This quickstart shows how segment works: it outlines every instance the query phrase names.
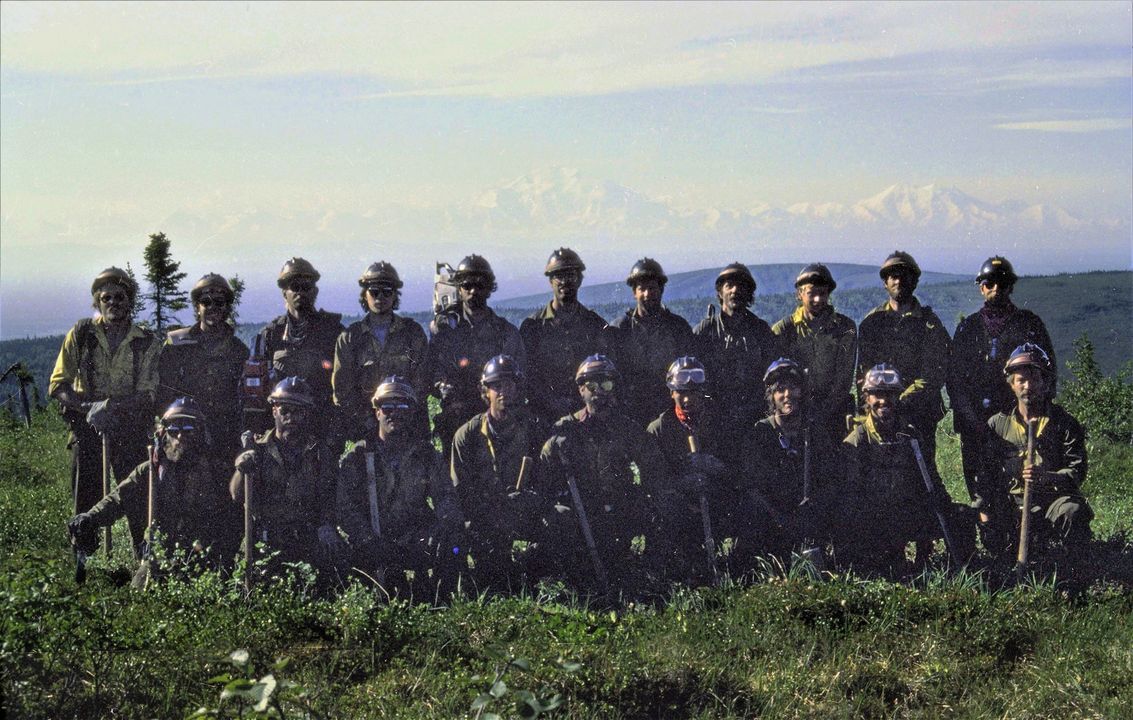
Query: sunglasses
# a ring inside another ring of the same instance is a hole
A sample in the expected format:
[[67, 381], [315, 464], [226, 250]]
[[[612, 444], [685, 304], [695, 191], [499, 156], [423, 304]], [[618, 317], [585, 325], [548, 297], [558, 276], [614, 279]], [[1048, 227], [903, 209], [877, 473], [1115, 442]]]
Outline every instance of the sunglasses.
[[407, 403], [397, 403], [387, 402], [379, 405], [378, 408], [381, 413], [388, 415], [398, 411], [405, 411], [409, 410], [411, 406]]
[[195, 426], [191, 425], [173, 425], [166, 428], [166, 433], [174, 437], [179, 437], [183, 434], [193, 434], [196, 430]]
[[293, 292], [309, 292], [315, 289], [315, 284], [308, 281], [295, 281], [288, 284], [288, 289]]
[[395, 294], [395, 290], [391, 286], [366, 286], [366, 292], [370, 295], [376, 297], [391, 297]]
[[994, 279], [986, 279], [978, 281], [978, 285], [983, 288], [989, 288], [997, 286], [999, 283], [999, 281]]
[[228, 305], [228, 299], [221, 297], [214, 297], [206, 296], [201, 298], [198, 302], [199, 305], [206, 308], [217, 307], [224, 307]]
[[596, 393], [600, 390], [604, 392], [611, 392], [615, 386], [614, 380], [610, 379], [599, 381], [588, 381], [583, 384], [591, 393]]
[[305, 408], [297, 405], [282, 403], [278, 403], [274, 406], [279, 415], [286, 415], [301, 414], [305, 412]]
[[566, 271], [564, 272], [558, 272], [551, 275], [549, 279], [553, 282], [560, 283], [571, 281], [576, 281], [580, 279], [581, 275], [578, 271]]
[[124, 293], [118, 292], [120, 293], [107, 293], [99, 295], [99, 301], [103, 303], [121, 303], [128, 300], [128, 296]]
[[484, 291], [488, 289], [488, 285], [484, 283], [476, 281], [466, 281], [459, 284], [460, 289], [467, 291], [478, 290], [476, 289]]

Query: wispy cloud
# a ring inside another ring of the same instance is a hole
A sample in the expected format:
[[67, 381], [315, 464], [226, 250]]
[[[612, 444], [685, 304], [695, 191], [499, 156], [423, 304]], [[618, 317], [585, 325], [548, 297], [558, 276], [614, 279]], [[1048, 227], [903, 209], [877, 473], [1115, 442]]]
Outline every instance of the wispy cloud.
[[[662, 88], [762, 83], [783, 73], [847, 63], [893, 60], [926, 52], [957, 53], [979, 56], [1017, 48], [1041, 52], [1071, 35], [1077, 48], [1133, 45], [1129, 3], [666, 3], [314, 3], [2, 3], [0, 58], [7, 71], [56, 74], [130, 84], [208, 78], [346, 74], [372, 76], [404, 94], [507, 97], [600, 95]], [[1082, 63], [1080, 56], [1054, 59], [1054, 65]]]
[[1085, 120], [1055, 120], [1002, 123], [993, 125], [994, 129], [1007, 130], [1067, 133], [1086, 133], [1107, 131], [1126, 130], [1133, 128], [1133, 119], [1127, 118], [1096, 118]]

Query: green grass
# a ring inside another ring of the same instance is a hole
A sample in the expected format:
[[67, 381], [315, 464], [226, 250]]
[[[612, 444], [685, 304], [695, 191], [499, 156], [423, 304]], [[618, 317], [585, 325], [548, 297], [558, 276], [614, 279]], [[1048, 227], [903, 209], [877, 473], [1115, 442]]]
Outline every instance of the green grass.
[[[144, 593], [119, 585], [126, 558], [95, 559], [87, 585], [76, 587], [62, 526], [69, 509], [63, 428], [56, 418], [42, 413], [29, 433], [9, 423], [0, 428], [0, 581], [0, 671], [5, 706], [10, 717], [186, 717], [200, 707], [217, 708], [222, 686], [208, 680], [233, 669], [223, 659], [239, 647], [251, 652], [251, 678], [264, 676], [279, 657], [291, 664], [274, 674], [302, 687], [276, 690], [292, 717], [474, 717], [473, 701], [488, 692], [501, 669], [505, 686], [484, 710], [519, 717], [516, 702], [559, 695], [562, 705], [553, 716], [570, 718], [909, 717], [1106, 718], [1127, 716], [1133, 704], [1133, 598], [1127, 585], [1100, 583], [1070, 597], [1052, 581], [992, 592], [981, 576], [928, 574], [908, 585], [843, 577], [820, 583], [798, 569], [716, 588], [676, 590], [653, 602], [594, 608], [558, 587], [543, 587], [522, 598], [457, 598], [443, 607], [394, 601], [358, 584], [334, 598], [314, 599], [302, 581], [266, 586], [245, 597], [237, 581], [212, 575], [154, 585]], [[1119, 542], [1133, 515], [1127, 484], [1133, 462], [1129, 446], [1094, 447], [1088, 491], [1097, 513], [1096, 529]], [[962, 492], [957, 441], [942, 428], [938, 440], [941, 469], [953, 494]], [[521, 657], [529, 669], [507, 665]]]

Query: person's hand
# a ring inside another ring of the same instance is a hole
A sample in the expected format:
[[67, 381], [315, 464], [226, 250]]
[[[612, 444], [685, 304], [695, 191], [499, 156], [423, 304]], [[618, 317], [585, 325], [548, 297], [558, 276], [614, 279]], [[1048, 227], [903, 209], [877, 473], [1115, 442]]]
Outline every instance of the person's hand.
[[88, 423], [96, 433], [101, 434], [107, 433], [113, 428], [114, 420], [111, 407], [109, 405], [109, 400], [103, 400], [91, 403], [86, 419]]
[[725, 472], [726, 468], [723, 462], [713, 455], [708, 453], [700, 452], [688, 454], [686, 459], [689, 469], [693, 472], [702, 474], [707, 477], [713, 477], [721, 475]]
[[89, 555], [94, 553], [98, 547], [97, 526], [93, 517], [88, 513], [81, 513], [71, 518], [66, 525], [71, 542], [75, 549]]
[[252, 475], [258, 467], [258, 463], [255, 450], [245, 450], [235, 457], [234, 465], [236, 469], [245, 475]]

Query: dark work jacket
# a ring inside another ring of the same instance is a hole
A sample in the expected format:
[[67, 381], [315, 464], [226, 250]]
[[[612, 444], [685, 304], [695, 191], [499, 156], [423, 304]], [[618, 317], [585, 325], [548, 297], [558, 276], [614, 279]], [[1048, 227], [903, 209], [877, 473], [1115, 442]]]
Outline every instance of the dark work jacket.
[[[429, 442], [414, 442], [395, 450], [374, 436], [354, 446], [342, 457], [336, 502], [338, 522], [349, 537], [350, 543], [356, 550], [377, 544], [375, 529], [380, 530], [383, 545], [393, 544], [407, 547], [427, 538], [438, 517], [455, 522], [454, 507], [442, 456]], [[373, 453], [374, 477], [369, 478], [367, 455]], [[377, 506], [377, 523], [374, 522], [373, 505]], [[371, 505], [371, 483], [375, 493]]]
[[[759, 421], [746, 436], [743, 453], [745, 489], [753, 489], [762, 495], [776, 511], [788, 517], [795, 513], [805, 498], [816, 508], [825, 506], [829, 489], [838, 484], [836, 456], [839, 449], [832, 446], [828, 433], [809, 430], [809, 468], [806, 467], [806, 432], [803, 428], [795, 437], [789, 438], [782, 433], [777, 418], [770, 416]], [[805, 477], [805, 471], [809, 471], [809, 477]]]
[[[458, 429], [453, 438], [449, 474], [464, 518], [472, 530], [483, 535], [508, 535], [515, 539], [529, 539], [538, 518], [537, 495], [540, 486], [538, 462], [543, 444], [548, 435], [546, 428], [527, 412], [519, 411], [505, 436], [495, 432], [488, 421], [487, 412], [477, 414]], [[524, 456], [529, 459], [518, 495], [516, 486]]]
[[871, 368], [880, 363], [889, 363], [896, 368], [906, 388], [900, 399], [903, 415], [927, 434], [945, 414], [941, 392], [946, 381], [951, 340], [938, 316], [927, 306], [922, 306], [914, 297], [912, 311], [901, 314], [891, 309], [888, 302], [872, 310], [862, 321], [859, 327], [859, 345], [858, 378], [860, 382]]
[[[1057, 364], [1050, 338], [1041, 319], [1031, 311], [1015, 308], [1006, 321], [1003, 329], [997, 337], [991, 337], [980, 312], [969, 315], [958, 323], [953, 340], [947, 387], [950, 401], [954, 411], [954, 423], [956, 431], [966, 434], [984, 435], [986, 430], [983, 424], [996, 413], [1010, 411], [1017, 401], [1003, 374], [1004, 366], [1015, 348], [1027, 342], [1036, 343], [1048, 353], [1056, 376]], [[966, 413], [975, 418], [970, 424], [965, 418]]]
[[249, 348], [228, 328], [224, 328], [219, 336], [213, 338], [195, 325], [188, 328], [171, 331], [167, 336], [159, 358], [159, 378], [157, 407], [159, 413], [179, 397], [193, 398], [203, 410], [215, 450], [230, 460], [234, 457], [238, 448], [241, 426], [240, 379]]
[[[566, 478], [574, 477], [600, 551], [604, 548], [625, 551], [634, 535], [653, 532], [654, 524], [652, 494], [669, 486], [668, 473], [655, 441], [642, 429], [620, 413], [600, 421], [594, 420], [584, 408], [557, 421], [551, 431], [551, 437], [543, 446], [540, 459], [549, 501], [574, 509]], [[575, 549], [585, 557], [586, 547], [572, 511], [567, 523], [558, 525], [560, 532], [577, 533]], [[636, 484], [632, 464], [640, 472], [640, 483]]]
[[[930, 510], [929, 495], [909, 439], [917, 439], [923, 449], [920, 433], [912, 426], [898, 419], [900, 429], [890, 437], [883, 437], [874, 431], [872, 422], [868, 417], [865, 421], [855, 426], [843, 442], [842, 453], [844, 481], [839, 491], [840, 501], [848, 501], [851, 506], [869, 506], [899, 513]], [[927, 470], [938, 501], [948, 497], [941, 480], [934, 467], [926, 461]]]
[[720, 312], [711, 312], [694, 327], [693, 332], [699, 342], [697, 357], [704, 363], [714, 396], [721, 402], [726, 402], [729, 407], [750, 409], [763, 404], [763, 376], [768, 366], [781, 355], [779, 348], [779, 338], [772, 333], [770, 325], [747, 309], [740, 309], [732, 317]]
[[663, 307], [655, 314], [643, 317], [637, 315], [636, 308], [628, 310], [611, 324], [620, 332], [614, 334], [616, 345], [615, 360], [626, 389], [618, 393], [627, 410], [637, 423], [644, 426], [668, 407], [672, 401], [665, 383], [666, 372], [671, 363], [679, 357], [695, 354], [696, 340], [688, 323], [684, 318]]
[[[287, 321], [288, 315], [284, 314], [271, 321], [260, 333], [263, 351], [272, 371], [273, 382], [277, 383], [288, 376], [299, 376], [307, 380], [314, 395], [316, 411], [313, 415], [316, 434], [322, 436], [334, 428], [332, 390], [331, 379], [336, 341], [343, 329], [340, 314], [317, 310], [307, 324], [304, 337], [299, 340], [289, 336]], [[262, 427], [253, 430], [267, 429]], [[265, 419], [270, 418], [270, 412]]]
[[[282, 551], [286, 559], [311, 560], [318, 548], [317, 529], [334, 521], [338, 454], [324, 441], [308, 437], [301, 442], [299, 454], [291, 459], [285, 457], [273, 429], [256, 438], [254, 448], [259, 466], [250, 479], [253, 487], [252, 507], [253, 529], [256, 541], [265, 541], [271, 547]], [[237, 469], [230, 482], [229, 489], [235, 501], [242, 503], [244, 496], [244, 474]]]
[[480, 377], [484, 364], [494, 356], [504, 354], [512, 356], [522, 370], [526, 373], [527, 361], [524, 345], [515, 326], [489, 309], [486, 317], [473, 324], [465, 314], [438, 316], [437, 331], [430, 340], [429, 351], [433, 385], [444, 383], [452, 387], [441, 399], [442, 414], [437, 422], [437, 431], [447, 445], [456, 429], [484, 407], [480, 394]]
[[580, 304], [576, 312], [556, 314], [550, 302], [544, 308], [535, 312], [521, 323], [519, 330], [528, 358], [526, 388], [528, 397], [536, 413], [544, 423], [549, 424], [566, 414], [580, 408], [582, 404], [574, 377], [577, 367], [587, 357], [593, 354], [607, 352], [607, 324], [601, 316]]
[[853, 412], [853, 402], [850, 392], [854, 382], [855, 357], [857, 332], [854, 322], [849, 318], [832, 310], [823, 316], [807, 321], [801, 306], [792, 315], [782, 318], [771, 328], [781, 341], [780, 347], [785, 357], [791, 358], [804, 367], [807, 376], [806, 385], [808, 396], [807, 406], [819, 421], [821, 427], [831, 430], [836, 427], [844, 428], [844, 416]]
[[[1035, 439], [1036, 465], [1050, 472], [1058, 473], [1058, 480], [1048, 489], [1036, 494], [1036, 504], [1046, 505], [1056, 497], [1063, 496], [1082, 498], [1081, 486], [1085, 481], [1088, 468], [1088, 459], [1083, 428], [1077, 420], [1058, 405], [1051, 403], [1046, 418], [1040, 419]], [[989, 472], [984, 474], [988, 484], [979, 488], [980, 497], [993, 502], [1003, 502], [1006, 494], [1021, 497], [1023, 490], [1021, 475], [1026, 453], [1026, 427], [1019, 417], [1016, 409], [1006, 413], [998, 413], [987, 421], [992, 434], [989, 452]]]
[[332, 381], [335, 403], [342, 411], [343, 421], [350, 430], [350, 434], [361, 436], [361, 428], [373, 428], [373, 414], [371, 399], [381, 381], [391, 375], [403, 376], [411, 383], [420, 398], [424, 399], [429, 390], [428, 341], [423, 329], [415, 320], [394, 314], [390, 323], [384, 344], [378, 342], [367, 319], [353, 323], [339, 335], [335, 345]]
[[[228, 494], [224, 476], [217, 471], [217, 464], [210, 461], [204, 449], [194, 457], [175, 463], [164, 460], [155, 466], [154, 524], [164, 536], [165, 548], [170, 549], [175, 545], [188, 549], [196, 541], [221, 553], [233, 552], [239, 533], [239, 513]], [[98, 526], [108, 526], [131, 511], [145, 518], [148, 512], [150, 461], [140, 464], [89, 512]]]

